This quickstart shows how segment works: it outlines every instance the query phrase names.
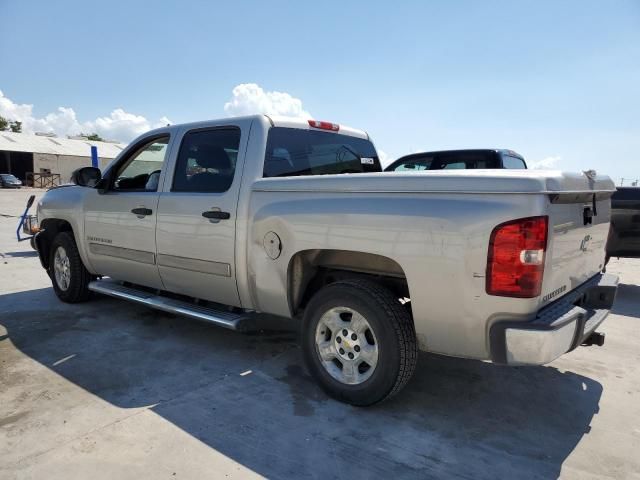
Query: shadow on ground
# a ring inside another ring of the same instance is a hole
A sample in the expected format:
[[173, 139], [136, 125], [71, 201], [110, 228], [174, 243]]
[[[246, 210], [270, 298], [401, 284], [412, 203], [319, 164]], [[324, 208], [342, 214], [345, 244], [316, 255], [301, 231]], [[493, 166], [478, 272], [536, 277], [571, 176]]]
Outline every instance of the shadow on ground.
[[33, 251], [26, 251], [4, 252], [0, 252], [0, 258], [4, 257], [9, 258], [24, 258], [37, 257], [38, 253], [37, 252], [32, 250]]
[[[393, 400], [368, 409], [347, 406], [328, 399], [305, 373], [296, 340], [297, 334], [289, 321], [271, 325], [273, 330], [251, 335], [240, 334], [102, 297], [88, 304], [69, 306], [57, 302], [49, 288], [1, 296], [0, 323], [8, 331], [3, 341], [11, 341], [20, 351], [84, 389], [121, 408], [155, 405], [153, 411], [224, 455], [269, 478], [429, 478], [544, 478], [557, 477], [563, 462], [590, 427], [602, 393], [602, 385], [586, 377], [548, 367], [515, 368], [422, 354], [416, 376], [403, 392]], [[0, 383], [15, 387], [21, 380], [0, 371]], [[238, 375], [251, 368], [251, 375]]]
[[640, 310], [638, 307], [638, 300], [640, 297], [640, 285], [620, 283], [617, 290], [615, 303], [612, 309], [612, 313], [631, 317], [640, 317]]

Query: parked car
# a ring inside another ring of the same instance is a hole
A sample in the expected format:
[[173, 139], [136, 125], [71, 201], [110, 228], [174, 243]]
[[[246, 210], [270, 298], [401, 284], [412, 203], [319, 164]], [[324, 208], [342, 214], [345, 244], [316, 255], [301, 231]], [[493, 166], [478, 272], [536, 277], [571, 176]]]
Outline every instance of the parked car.
[[401, 157], [385, 168], [385, 171], [413, 171], [455, 169], [527, 169], [526, 163], [523, 157], [512, 150], [496, 149], [477, 149], [473, 150], [458, 150], [440, 151], [416, 153]]
[[617, 287], [617, 277], [602, 272], [610, 215], [610, 196], [616, 188], [607, 176], [537, 171], [443, 171], [426, 173], [382, 173], [375, 148], [366, 132], [327, 122], [293, 120], [260, 115], [163, 127], [140, 136], [113, 161], [103, 175], [97, 168], [85, 167], [74, 173], [72, 186], [53, 188], [38, 203], [39, 234], [35, 237], [40, 260], [52, 280], [53, 289], [62, 302], [82, 302], [97, 292], [236, 330], [258, 325], [263, 313], [301, 320], [302, 351], [310, 373], [330, 395], [354, 405], [371, 405], [399, 392], [415, 371], [419, 350], [513, 365], [543, 365], [582, 344], [603, 343], [597, 329], [609, 312]]
[[608, 257], [640, 258], [640, 187], [619, 187], [612, 197], [611, 202], [612, 213], [611, 216], [611, 227], [606, 249]]
[[0, 174], [0, 188], [21, 188], [23, 184], [18, 178], [11, 174]]

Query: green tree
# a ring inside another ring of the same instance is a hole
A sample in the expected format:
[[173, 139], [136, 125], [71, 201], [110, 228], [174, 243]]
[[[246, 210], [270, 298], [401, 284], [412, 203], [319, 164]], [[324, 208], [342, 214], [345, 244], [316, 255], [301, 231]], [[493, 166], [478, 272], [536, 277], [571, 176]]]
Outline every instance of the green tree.
[[21, 133], [22, 131], [22, 122], [18, 121], [12, 121], [14, 122], [10, 122], [9, 125], [10, 130], [14, 133]]
[[105, 140], [96, 133], [94, 133], [87, 136], [87, 139], [93, 141], [103, 141]]
[[1, 116], [0, 117], [0, 131], [4, 131], [8, 129], [9, 124], [8, 120]]

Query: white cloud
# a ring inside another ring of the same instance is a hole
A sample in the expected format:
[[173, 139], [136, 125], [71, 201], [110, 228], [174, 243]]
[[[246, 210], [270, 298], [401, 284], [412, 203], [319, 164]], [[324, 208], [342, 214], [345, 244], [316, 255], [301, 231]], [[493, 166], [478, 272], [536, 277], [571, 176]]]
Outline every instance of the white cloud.
[[258, 85], [254, 83], [238, 84], [232, 91], [232, 98], [224, 106], [225, 113], [230, 116], [235, 116], [257, 114], [264, 114], [279, 115], [307, 119], [311, 118], [310, 113], [303, 109], [302, 101], [284, 92], [270, 91], [266, 91]]
[[158, 122], [152, 124], [143, 116], [129, 113], [120, 108], [112, 111], [109, 116], [99, 117], [94, 121], [85, 122], [82, 127], [85, 132], [97, 132], [102, 138], [117, 139], [125, 139], [129, 140], [149, 130], [170, 124], [172, 122], [166, 117], [161, 117]]
[[562, 157], [558, 155], [554, 156], [549, 156], [544, 158], [540, 160], [527, 162], [529, 168], [534, 169], [555, 169], [559, 168], [557, 164], [561, 161]]
[[[114, 109], [110, 114], [90, 120], [79, 120], [74, 109], [69, 107], [58, 107], [56, 111], [47, 114], [42, 117], [34, 116], [32, 104], [19, 104], [6, 97], [0, 89], [0, 115], [12, 121], [22, 121], [22, 129], [24, 133], [51, 132], [61, 136], [96, 133], [106, 139], [127, 142], [146, 131], [172, 123], [165, 115], [153, 123], [144, 116], [128, 112], [121, 108]], [[305, 119], [312, 118], [310, 113], [303, 108], [302, 100], [284, 92], [266, 91], [255, 83], [243, 83], [233, 88], [230, 100], [224, 104], [224, 110], [227, 115], [232, 116], [261, 113]], [[392, 159], [382, 149], [377, 149], [382, 166], [391, 163]]]
[[120, 108], [113, 110], [109, 115], [82, 122], [79, 121], [73, 108], [59, 107], [56, 112], [49, 113], [43, 117], [38, 118], [33, 115], [33, 104], [17, 104], [7, 97], [0, 90], [0, 115], [10, 120], [23, 122], [22, 129], [24, 133], [47, 132], [52, 132], [60, 136], [96, 133], [104, 138], [126, 142], [151, 129], [166, 125], [171, 120], [162, 116], [157, 122], [153, 123], [143, 116], [129, 113]]
[[32, 116], [28, 118], [28, 124], [24, 131], [40, 131], [47, 132], [52, 131], [59, 135], [63, 136], [68, 134], [72, 135], [80, 133], [81, 127], [77, 119], [75, 111], [71, 108], [62, 107], [58, 107], [57, 112], [47, 114], [44, 118], [40, 119], [35, 118]]

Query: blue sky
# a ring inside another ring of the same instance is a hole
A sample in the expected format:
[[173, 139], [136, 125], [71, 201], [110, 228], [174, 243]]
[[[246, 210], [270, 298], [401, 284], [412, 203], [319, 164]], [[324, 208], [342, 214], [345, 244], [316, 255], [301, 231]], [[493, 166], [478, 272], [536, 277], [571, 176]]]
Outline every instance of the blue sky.
[[[115, 1], [105, 2], [0, 0], [0, 87], [5, 112], [23, 112], [29, 104], [35, 125], [47, 125], [46, 116], [61, 107], [73, 109], [74, 119], [84, 127], [126, 136], [125, 130], [107, 130], [112, 123], [129, 117], [111, 115], [116, 108], [133, 115], [138, 129], [169, 119], [176, 123], [224, 116], [235, 86], [257, 83], [269, 100], [269, 91], [286, 92], [314, 117], [366, 129], [390, 159], [417, 150], [475, 147], [506, 147], [520, 152], [531, 162], [542, 161], [569, 170], [595, 168], [616, 178], [640, 178], [640, 1], [390, 2], [263, 2], [157, 2]], [[69, 112], [50, 121], [65, 123]], [[254, 98], [247, 108], [264, 105]]]

